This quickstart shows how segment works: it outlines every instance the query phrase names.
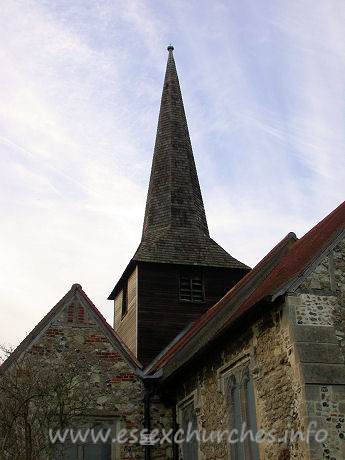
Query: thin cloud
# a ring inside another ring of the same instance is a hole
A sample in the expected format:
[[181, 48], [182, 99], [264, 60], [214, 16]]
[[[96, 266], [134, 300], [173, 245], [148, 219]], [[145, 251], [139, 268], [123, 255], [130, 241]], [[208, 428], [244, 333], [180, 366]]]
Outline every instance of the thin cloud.
[[41, 2], [20, 0], [3, 4], [1, 23], [3, 38], [0, 53], [2, 101], [0, 111], [1, 175], [1, 208], [6, 217], [0, 229], [1, 261], [0, 294], [4, 342], [17, 344], [75, 282], [79, 282], [111, 323], [113, 305], [105, 300], [139, 243], [161, 93], [168, 42], [173, 42], [191, 136], [211, 232], [214, 238], [238, 259], [253, 265], [291, 230], [300, 236], [343, 200], [344, 166], [344, 94], [345, 8], [343, 2], [257, 2], [254, 7], [244, 2], [180, 0], [158, 3], [151, 1], [110, 1]]

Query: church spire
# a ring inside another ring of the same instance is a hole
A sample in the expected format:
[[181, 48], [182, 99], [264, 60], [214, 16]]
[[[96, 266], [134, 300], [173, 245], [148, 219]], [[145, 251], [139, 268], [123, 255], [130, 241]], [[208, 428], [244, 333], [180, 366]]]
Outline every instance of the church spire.
[[167, 64], [163, 89], [150, 180], [141, 242], [133, 258], [134, 261], [233, 268], [248, 269], [245, 265], [235, 259], [210, 238], [202, 197], [192, 150], [179, 82], [173, 54], [174, 47], [169, 44], [168, 49], [169, 54]]
[[169, 229], [188, 228], [208, 236], [208, 227], [193, 155], [178, 77], [173, 56], [173, 46], [169, 44], [168, 49], [169, 53], [164, 83], [157, 131], [152, 168], [147, 200], [143, 230], [143, 240], [157, 230]]
[[249, 267], [235, 259], [210, 238], [186, 120], [180, 88], [173, 55], [173, 45], [168, 46], [169, 53], [162, 95], [155, 146], [141, 241], [137, 250], [108, 298], [114, 300], [114, 329], [138, 358], [145, 367], [156, 356], [185, 328], [187, 324], [196, 320], [215, 303], [248, 272]]

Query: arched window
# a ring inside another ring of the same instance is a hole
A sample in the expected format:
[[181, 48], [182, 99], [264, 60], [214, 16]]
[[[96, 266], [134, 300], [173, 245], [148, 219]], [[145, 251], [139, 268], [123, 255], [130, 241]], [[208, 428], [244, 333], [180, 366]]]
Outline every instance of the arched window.
[[[199, 434], [198, 430], [197, 409], [195, 405], [195, 401], [196, 395], [194, 394], [191, 396], [189, 396], [181, 402], [178, 406], [178, 416], [179, 428], [183, 430], [182, 438], [185, 439], [185, 441], [180, 444], [181, 454], [181, 460], [198, 460], [199, 456]], [[188, 442], [186, 440], [189, 437]]]
[[[255, 400], [253, 379], [249, 369], [249, 364], [248, 360], [245, 364], [229, 369], [226, 373], [225, 381], [226, 383], [224, 390], [228, 405], [229, 431], [235, 430], [230, 438], [233, 440], [238, 439], [237, 443], [230, 443], [230, 456], [231, 460], [260, 460], [258, 443], [256, 443], [255, 438], [257, 431]], [[249, 429], [250, 431], [241, 443], [241, 432], [246, 433]]]

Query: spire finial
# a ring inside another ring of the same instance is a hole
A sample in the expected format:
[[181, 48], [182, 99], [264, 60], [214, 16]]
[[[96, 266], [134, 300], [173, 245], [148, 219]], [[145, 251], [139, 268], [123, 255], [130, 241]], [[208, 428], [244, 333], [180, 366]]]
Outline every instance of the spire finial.
[[167, 48], [167, 49], [169, 52], [174, 50], [174, 48], [171, 43], [170, 43], [168, 47]]

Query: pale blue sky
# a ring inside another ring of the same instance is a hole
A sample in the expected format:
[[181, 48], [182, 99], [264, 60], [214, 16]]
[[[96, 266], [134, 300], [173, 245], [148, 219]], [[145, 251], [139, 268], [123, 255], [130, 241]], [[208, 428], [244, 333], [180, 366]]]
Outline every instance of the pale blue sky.
[[0, 231], [0, 299], [1, 311], [0, 342], [16, 345], [67, 291], [77, 281], [112, 324], [112, 304], [105, 300], [139, 244], [167, 53], [166, 47], [172, 41], [200, 181], [212, 236], [235, 257], [253, 266], [290, 231], [302, 235], [343, 201], [345, 177], [344, 151], [345, 139], [345, 4], [343, 0], [213, 1], [194, 0], [148, 1], [95, 0], [61, 1], [4, 0], [1, 7], [0, 84], [1, 97], [0, 114], [0, 201], [2, 220]]

